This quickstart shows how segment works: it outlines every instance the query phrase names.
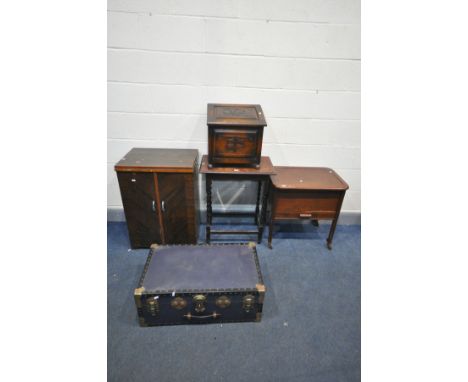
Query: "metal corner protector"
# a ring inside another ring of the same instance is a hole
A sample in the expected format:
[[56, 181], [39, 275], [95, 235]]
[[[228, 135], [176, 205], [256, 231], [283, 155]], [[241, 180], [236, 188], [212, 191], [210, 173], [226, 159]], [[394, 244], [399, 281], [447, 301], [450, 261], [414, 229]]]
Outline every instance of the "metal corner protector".
[[142, 308], [141, 300], [141, 296], [145, 290], [145, 288], [143, 287], [139, 287], [134, 290], [134, 297], [137, 308]]
[[259, 294], [258, 303], [263, 304], [265, 294], [266, 290], [266, 288], [264, 284], [256, 284], [256, 288]]

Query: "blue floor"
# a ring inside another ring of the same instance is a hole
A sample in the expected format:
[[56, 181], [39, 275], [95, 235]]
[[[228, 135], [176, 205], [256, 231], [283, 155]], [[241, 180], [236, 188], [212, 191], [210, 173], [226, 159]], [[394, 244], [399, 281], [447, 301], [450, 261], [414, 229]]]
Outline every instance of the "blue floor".
[[138, 381], [204, 381], [284, 381], [351, 382], [360, 380], [360, 226], [337, 226], [332, 252], [324, 245], [330, 225], [322, 224], [318, 228], [311, 225], [278, 226], [273, 241], [273, 251], [266, 247], [266, 232], [257, 250], [267, 292], [265, 297], [262, 321], [258, 323], [221, 324], [139, 328], [133, 298], [133, 291], [137, 284], [149, 250], [131, 250], [125, 223], [108, 223], [108, 381]]

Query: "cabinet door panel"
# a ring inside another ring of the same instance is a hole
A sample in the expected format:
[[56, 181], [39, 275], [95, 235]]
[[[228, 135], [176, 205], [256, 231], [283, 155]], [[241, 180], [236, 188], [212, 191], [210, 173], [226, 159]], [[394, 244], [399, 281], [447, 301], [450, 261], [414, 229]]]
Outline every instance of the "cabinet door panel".
[[255, 158], [256, 154], [258, 137], [258, 130], [243, 130], [221, 129], [214, 129], [214, 151], [213, 156], [217, 158], [229, 157], [244, 158]]
[[158, 208], [155, 193], [154, 175], [151, 173], [146, 173], [118, 172], [118, 179], [131, 243], [132, 248], [147, 248], [154, 243], [161, 243], [161, 231], [159, 221]]
[[167, 244], [180, 244], [195, 243], [195, 227], [193, 184], [193, 174], [164, 173], [158, 173], [159, 194], [161, 202], [161, 212], [163, 219], [165, 242]]

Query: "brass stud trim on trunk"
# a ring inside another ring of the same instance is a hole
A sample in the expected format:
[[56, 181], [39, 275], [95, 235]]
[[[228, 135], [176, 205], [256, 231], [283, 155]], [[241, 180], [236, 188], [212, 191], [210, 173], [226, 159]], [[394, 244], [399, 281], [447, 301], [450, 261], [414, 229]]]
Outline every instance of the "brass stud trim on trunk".
[[176, 297], [171, 300], [171, 307], [177, 310], [180, 310], [186, 307], [187, 305], [187, 301], [181, 297]]
[[230, 306], [231, 304], [231, 300], [226, 295], [222, 295], [216, 299], [216, 305], [219, 307], [224, 309]]

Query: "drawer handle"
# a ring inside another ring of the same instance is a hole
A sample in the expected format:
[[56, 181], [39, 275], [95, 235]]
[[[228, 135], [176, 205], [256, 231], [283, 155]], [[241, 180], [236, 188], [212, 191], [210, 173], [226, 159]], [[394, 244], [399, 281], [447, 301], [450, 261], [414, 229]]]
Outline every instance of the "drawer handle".
[[161, 203], [161, 208], [162, 212], [165, 212], [166, 210], [165, 202], [164, 199]]
[[156, 205], [154, 199], [152, 202], [152, 211], [155, 212], [156, 212]]
[[300, 218], [311, 218], [312, 216], [312, 214], [308, 213], [302, 213], [298, 216], [300, 216]]

